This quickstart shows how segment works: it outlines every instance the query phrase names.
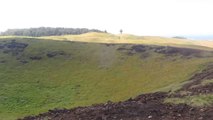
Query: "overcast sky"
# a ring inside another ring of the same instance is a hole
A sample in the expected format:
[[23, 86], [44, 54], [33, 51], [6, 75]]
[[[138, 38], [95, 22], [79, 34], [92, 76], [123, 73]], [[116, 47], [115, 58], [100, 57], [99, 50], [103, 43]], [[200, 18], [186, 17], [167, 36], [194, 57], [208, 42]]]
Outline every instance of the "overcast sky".
[[213, 34], [213, 0], [0, 0], [0, 31], [3, 31], [9, 28], [19, 28], [42, 27], [40, 26], [49, 27], [62, 27], [85, 28], [93, 28], [102, 30], [106, 30], [112, 33], [119, 33], [119, 29], [123, 29], [124, 33], [128, 33], [140, 35], [157, 35], [162, 36], [204, 34]]

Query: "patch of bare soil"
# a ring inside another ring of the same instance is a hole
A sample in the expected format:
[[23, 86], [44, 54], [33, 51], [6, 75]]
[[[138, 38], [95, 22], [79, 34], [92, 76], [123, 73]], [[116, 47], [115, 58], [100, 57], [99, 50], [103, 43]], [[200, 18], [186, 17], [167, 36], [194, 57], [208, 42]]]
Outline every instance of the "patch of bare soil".
[[[209, 107], [192, 107], [185, 104], [176, 104], [178, 105], [173, 104], [163, 103], [164, 99], [172, 96], [168, 93], [160, 92], [155, 92], [157, 93], [143, 94], [133, 99], [131, 97], [129, 100], [122, 102], [115, 103], [111, 102], [108, 102], [104, 104], [100, 104], [94, 105], [87, 107], [80, 107], [72, 109], [60, 109], [50, 110], [46, 113], [41, 114], [36, 116], [29, 116], [22, 119], [23, 120], [44, 120], [48, 119], [53, 120], [213, 120], [213, 106]], [[199, 87], [195, 89], [190, 89], [191, 86], [199, 84], [202, 80], [209, 79], [213, 77], [213, 64], [201, 72], [195, 75], [190, 79], [192, 82], [184, 86], [181, 90], [190, 91], [194, 94], [200, 93], [205, 94], [209, 92], [202, 92], [208, 89], [212, 89], [212, 84], [209, 84], [209, 87]], [[177, 91], [177, 93], [181, 91]]]

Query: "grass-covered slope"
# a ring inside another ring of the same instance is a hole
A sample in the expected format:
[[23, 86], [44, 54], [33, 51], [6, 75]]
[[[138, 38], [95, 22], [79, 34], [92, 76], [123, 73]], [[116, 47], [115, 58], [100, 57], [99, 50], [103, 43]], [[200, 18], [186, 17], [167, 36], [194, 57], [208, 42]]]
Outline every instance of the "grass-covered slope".
[[186, 39], [170, 38], [155, 36], [138, 36], [127, 34], [117, 35], [105, 33], [100, 33], [92, 32], [88, 33], [79, 35], [71, 35], [55, 36], [39, 37], [45, 39], [59, 40], [76, 41], [86, 42], [103, 43], [120, 43], [139, 44], [158, 45], [168, 46], [185, 47], [189, 48], [204, 49], [209, 50], [209, 48], [213, 48], [213, 42], [211, 41], [201, 40], [197, 41]]
[[119, 101], [134, 97], [142, 93], [145, 93], [162, 90], [169, 90], [174, 89], [179, 84], [191, 77], [195, 72], [201, 70], [203, 66], [213, 60], [212, 51], [208, 51], [180, 48], [155, 46], [151, 45], [147, 46], [142, 45], [90, 43], [63, 41], [56, 41], [38, 38], [19, 38], [0, 38], [0, 41], [0, 111], [0, 118], [5, 119], [14, 119], [32, 114], [37, 114], [55, 108], [70, 108], [78, 106], [85, 106], [98, 103], [103, 103], [109, 100], [114, 101]]
[[87, 33], [78, 35], [70, 35], [52, 36], [35, 37], [23, 36], [0, 36], [0, 38], [12, 38], [16, 37], [23, 38], [28, 38], [45, 39], [49, 40], [68, 41], [73, 41], [95, 43], [108, 43], [113, 44], [111, 43], [132, 44], [140, 44], [153, 45], [170, 46], [181, 47], [192, 48], [208, 50], [212, 50], [209, 48], [213, 48], [213, 43], [212, 41], [202, 40], [196, 40], [198, 41], [188, 39], [174, 38], [169, 38], [157, 36], [137, 36], [129, 34], [116, 35], [114, 34], [104, 33], [91, 32]]

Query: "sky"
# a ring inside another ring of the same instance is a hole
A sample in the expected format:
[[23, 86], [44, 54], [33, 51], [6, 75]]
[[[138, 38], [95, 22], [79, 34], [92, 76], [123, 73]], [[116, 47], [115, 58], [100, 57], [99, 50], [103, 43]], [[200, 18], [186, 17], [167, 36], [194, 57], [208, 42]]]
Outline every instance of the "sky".
[[0, 31], [4, 31], [8, 29], [17, 28], [45, 27], [57, 27], [86, 28], [95, 29], [106, 30], [111, 33], [119, 33], [119, 29], [123, 29], [124, 33], [127, 33], [139, 35], [171, 36], [182, 35], [213, 35], [213, 14], [212, 16], [213, 8], [213, 0], [0, 0]]

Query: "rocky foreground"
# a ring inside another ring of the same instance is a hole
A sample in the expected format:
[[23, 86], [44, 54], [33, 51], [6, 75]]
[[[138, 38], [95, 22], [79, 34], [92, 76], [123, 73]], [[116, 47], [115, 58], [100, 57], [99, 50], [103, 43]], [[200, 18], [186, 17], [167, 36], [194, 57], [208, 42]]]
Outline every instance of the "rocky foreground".
[[[195, 74], [190, 80], [191, 82], [185, 85], [179, 90], [172, 94], [171, 93], [157, 92], [158, 93], [143, 94], [133, 99], [130, 99], [126, 101], [116, 103], [108, 102], [104, 104], [99, 104], [88, 107], [80, 107], [72, 109], [60, 109], [50, 110], [46, 113], [41, 114], [36, 116], [29, 116], [22, 119], [23, 120], [49, 120], [47, 119], [54, 120], [213, 120], [213, 105], [208, 107], [194, 107], [184, 104], [173, 104], [165, 103], [163, 99], [170, 97], [180, 97], [196, 95], [203, 94], [213, 94], [213, 83], [205, 85], [201, 85], [201, 82], [208, 79], [213, 79], [213, 65], [209, 65], [207, 68], [200, 73]], [[181, 94], [181, 91], [186, 91], [184, 92], [188, 94]]]

